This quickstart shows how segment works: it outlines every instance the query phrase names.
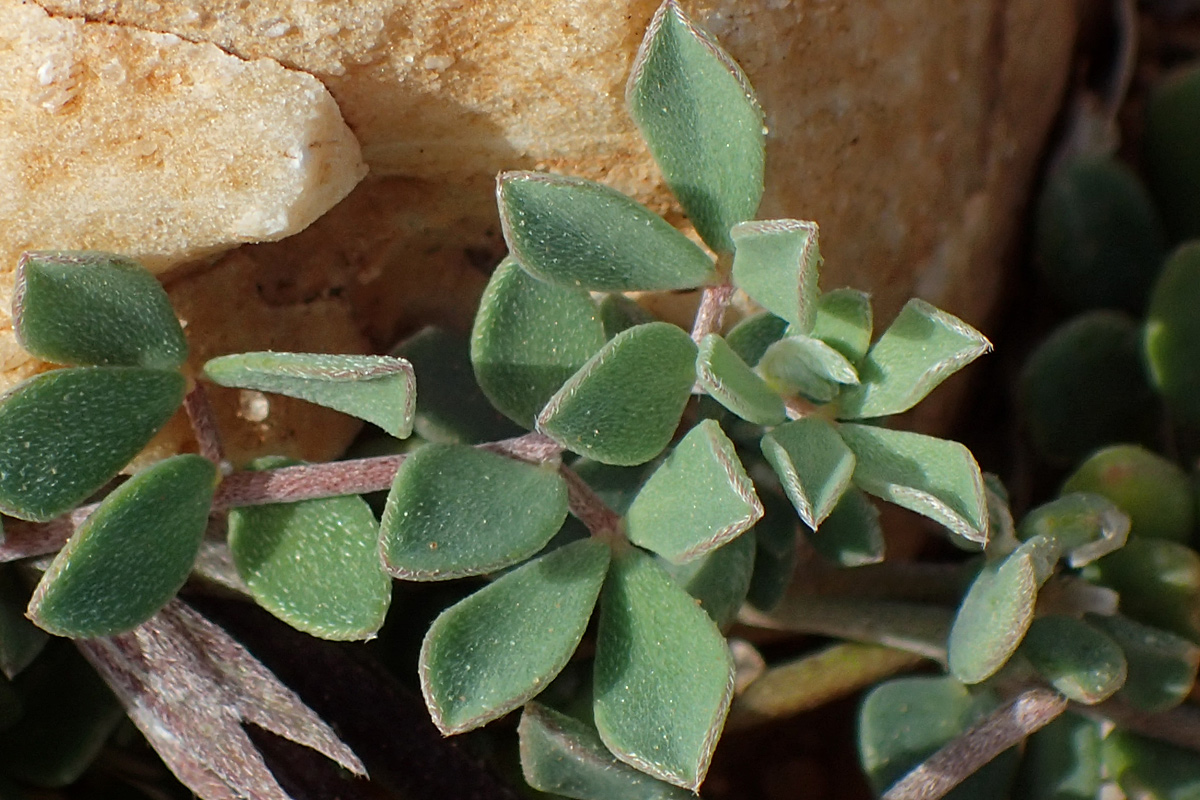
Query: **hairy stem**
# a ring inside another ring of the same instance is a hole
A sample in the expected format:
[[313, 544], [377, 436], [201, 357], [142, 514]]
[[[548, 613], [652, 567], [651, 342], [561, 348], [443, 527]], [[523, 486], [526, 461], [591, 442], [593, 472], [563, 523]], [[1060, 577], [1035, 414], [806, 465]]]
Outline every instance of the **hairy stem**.
[[727, 282], [718, 285], [706, 287], [703, 291], [700, 303], [695, 317], [691, 334], [693, 340], [699, 344], [707, 334], [720, 332], [724, 317], [733, 295], [734, 287]]
[[218, 465], [226, 475], [229, 471], [228, 465], [224, 460], [224, 452], [219, 430], [207, 391], [202, 383], [197, 382], [185, 397], [183, 405], [198, 444], [199, 454]]
[[882, 796], [882, 800], [937, 800], [1005, 750], [1015, 745], [1059, 716], [1069, 705], [1065, 697], [1049, 689], [1033, 688], [1027, 690], [943, 747], [903, 777]]
[[570, 512], [581, 521], [592, 535], [608, 542], [622, 536], [620, 516], [610, 508], [580, 476], [564, 464], [558, 471], [567, 483]]

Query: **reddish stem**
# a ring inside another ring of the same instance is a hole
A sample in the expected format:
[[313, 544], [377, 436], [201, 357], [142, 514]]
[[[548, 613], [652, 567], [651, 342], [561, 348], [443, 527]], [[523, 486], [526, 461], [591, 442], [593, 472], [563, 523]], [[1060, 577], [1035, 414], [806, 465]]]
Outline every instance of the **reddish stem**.
[[193, 389], [185, 396], [183, 405], [198, 444], [199, 454], [220, 466], [224, 461], [224, 453], [219, 430], [208, 394], [202, 383], [196, 383]]
[[700, 303], [695, 317], [691, 336], [698, 345], [707, 334], [720, 332], [725, 313], [733, 296], [734, 287], [727, 282], [718, 285], [706, 287], [703, 291]]

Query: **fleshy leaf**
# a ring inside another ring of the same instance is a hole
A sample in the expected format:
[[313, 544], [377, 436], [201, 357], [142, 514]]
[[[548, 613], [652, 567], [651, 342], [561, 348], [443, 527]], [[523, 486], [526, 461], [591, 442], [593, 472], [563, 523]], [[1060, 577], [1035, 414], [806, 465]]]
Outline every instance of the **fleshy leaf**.
[[625, 295], [618, 293], [608, 293], [600, 303], [599, 310], [606, 338], [610, 338], [629, 328], [657, 320], [653, 314]]
[[480, 388], [498, 410], [522, 426], [532, 429], [538, 413], [563, 384], [604, 345], [607, 338], [596, 307], [587, 292], [553, 285], [532, 277], [512, 258], [507, 258], [496, 268], [481, 299], [472, 334], [471, 359]]
[[370, 422], [398, 439], [411, 435], [416, 389], [412, 365], [402, 359], [387, 356], [257, 352], [223, 356], [207, 361], [203, 376], [219, 385], [274, 393], [302, 399]]
[[1022, 520], [1017, 532], [1020, 539], [1026, 540], [1039, 535], [1054, 539], [1067, 555], [1071, 567], [1081, 567], [1125, 546], [1129, 530], [1129, 518], [1111, 501], [1097, 494], [1074, 492], [1034, 508]]
[[818, 293], [818, 274], [822, 260], [818, 246], [818, 226], [814, 222], [785, 219], [743, 222], [732, 227], [731, 236], [736, 247], [732, 270], [734, 284], [764, 308], [789, 322], [794, 334], [807, 334], [813, 329]]
[[470, 343], [466, 336], [437, 327], [427, 327], [396, 346], [390, 354], [410, 362], [415, 375], [420, 375], [420, 391], [417, 395], [413, 425], [415, 433], [427, 441], [447, 443], [474, 444], [519, 436], [523, 431], [495, 408], [479, 388], [470, 359]]
[[45, 521], [74, 507], [100, 488], [134, 457], [175, 412], [184, 398], [185, 380], [178, 372], [129, 367], [80, 367], [47, 372], [26, 380], [0, 398], [0, 511], [26, 520]]
[[948, 528], [953, 533], [973, 542], [985, 542], [987, 514], [981, 473], [970, 451], [959, 443], [904, 431], [898, 431], [858, 424], [841, 424], [838, 431], [857, 459], [853, 479], [855, 484], [867, 492], [928, 517]]
[[856, 462], [854, 454], [829, 422], [815, 416], [788, 422], [775, 428], [761, 439], [762, 452], [779, 477], [785, 491], [804, 523], [815, 531], [832, 511], [851, 482]]
[[1092, 581], [1116, 590], [1120, 595], [1120, 609], [1123, 614], [1140, 622], [1173, 632], [1200, 645], [1200, 554], [1188, 546], [1167, 540], [1142, 538], [1131, 541], [1123, 547], [1096, 562], [1085, 574]]
[[34, 625], [24, 614], [31, 593], [17, 572], [18, 566], [11, 564], [0, 565], [0, 672], [11, 681], [32, 662], [42, 650], [49, 637], [44, 631]]
[[710, 34], [694, 25], [674, 0], [666, 0], [652, 18], [634, 62], [626, 89], [626, 105], [671, 189], [705, 242], [717, 253], [732, 252], [731, 226], [754, 217], [763, 192], [765, 126], [763, 113], [743, 72]]
[[504, 237], [514, 258], [534, 277], [556, 285], [591, 291], [616, 291], [688, 289], [707, 284], [716, 278], [715, 265], [704, 251], [667, 222], [625, 194], [603, 184], [579, 178], [539, 172], [512, 171], [499, 175], [497, 193]]
[[839, 400], [839, 417], [851, 419], [869, 418], [899, 413], [910, 409], [949, 376], [991, 349], [991, 343], [971, 326], [918, 298], [908, 302], [891, 325], [869, 351], [859, 367], [860, 385], [844, 392]]
[[1196, 496], [1190, 477], [1173, 462], [1139, 445], [1121, 444], [1104, 448], [1091, 454], [1063, 484], [1062, 493], [1089, 492], [1103, 495], [1130, 517], [1130, 535], [1171, 540], [1186, 543], [1191, 536], [1195, 524]]
[[182, 366], [188, 351], [186, 339], [163, 287], [154, 276], [134, 260], [108, 253], [84, 251], [80, 252], [26, 252], [19, 260], [13, 294], [13, 329], [21, 346], [38, 358], [60, 364], [134, 366], [170, 370]]
[[1192, 800], [1200, 791], [1200, 762], [1194, 749], [1187, 749], [1118, 729], [1111, 732], [1103, 741], [1104, 762], [1108, 775], [1115, 780], [1125, 796], [1139, 800]]
[[756, 543], [753, 532], [747, 532], [724, 545], [686, 563], [676, 565], [660, 557], [659, 562], [672, 578], [696, 599], [717, 625], [723, 628], [731, 624], [747, 597], [755, 562]]
[[786, 334], [788, 327], [787, 321], [769, 312], [763, 312], [742, 320], [729, 331], [725, 338], [729, 346], [740, 359], [753, 368], [757, 365], [769, 346], [780, 339]]
[[756, 541], [755, 562], [747, 599], [754, 607], [762, 611], [770, 611], [781, 601], [793, 577], [798, 556], [796, 541], [797, 520], [790, 503], [781, 496], [772, 492], [760, 490], [759, 495], [764, 507], [764, 515], [753, 529]]
[[[252, 596], [263, 607], [293, 627], [320, 638], [342, 640], [364, 639], [373, 636], [383, 623], [391, 597], [391, 579], [384, 570], [379, 557], [378, 524], [369, 506], [360, 496], [350, 495], [292, 503], [270, 504], [231, 509], [228, 520], [228, 545], [237, 571]], [[280, 457], [255, 462], [257, 468], [279, 467], [294, 463]]]
[[965, 596], [956, 615], [948, 641], [948, 661], [950, 672], [958, 679], [969, 684], [979, 683], [997, 672], [1017, 649], [1032, 621], [1038, 588], [1048, 577], [1059, 552], [1057, 545], [1046, 537], [1036, 537], [1025, 543], [1002, 561], [985, 564]]
[[1100, 723], [1077, 714], [1067, 712], [1030, 736], [1026, 741], [1014, 795], [1025, 800], [1095, 800], [1103, 782], [1101, 750], [1102, 740]]
[[1157, 439], [1159, 401], [1148, 383], [1142, 350], [1141, 327], [1124, 314], [1103, 310], [1081, 314], [1051, 332], [1028, 358], [1018, 379], [1018, 400], [1025, 429], [1037, 453], [1046, 461], [1066, 466], [1077, 463], [1100, 446], [1118, 442], [1147, 442]]
[[407, 580], [440, 580], [491, 572], [528, 558], [541, 549], [561, 526], [567, 514], [567, 493], [565, 483], [552, 466], [537, 466], [464, 445], [428, 444], [407, 457], [397, 473], [381, 520], [381, 551], [388, 570], [395, 576]]
[[580, 800], [692, 800], [694, 795], [676, 786], [656, 780], [616, 759], [605, 747], [594, 728], [536, 702], [529, 702], [525, 706], [518, 728], [521, 765], [526, 782], [537, 790]]
[[1153, 382], [1179, 420], [1193, 427], [1200, 426], [1200, 372], [1195, 368], [1200, 355], [1200, 316], [1196, 312], [1200, 299], [1200, 242], [1189, 242], [1178, 249], [1169, 257], [1153, 288], [1149, 304], [1144, 336], [1145, 355]]
[[807, 382], [812, 379], [807, 376], [814, 376], [827, 384], [850, 385], [858, 384], [859, 379], [854, 366], [837, 350], [819, 339], [800, 335], [786, 337], [772, 344], [759, 362], [759, 370], [786, 388], [803, 391]]
[[879, 518], [880, 513], [873, 502], [860, 490], [851, 486], [846, 489], [841, 498], [817, 531], [810, 531], [808, 537], [814, 548], [825, 558], [842, 567], [853, 567], [880, 562], [884, 559], [885, 541]]
[[145, 469], [115, 489], [74, 533], [45, 572], [31, 600], [28, 614], [37, 625], [56, 635], [80, 638], [107, 636], [131, 630], [161, 609], [182, 586], [193, 567], [206, 526], [217, 478], [216, 465], [202, 457], [188, 454], [171, 457]]
[[[883, 683], [868, 693], [861, 706], [858, 723], [858, 744], [861, 763], [872, 786], [879, 795], [914, 767], [981, 719], [997, 704], [988, 692], [973, 693], [951, 676], [902, 678]], [[1014, 751], [1007, 752], [970, 777], [946, 796], [955, 800], [1000, 800], [1008, 796], [1012, 769], [1015, 765]]]
[[647, 481], [629, 508], [626, 518], [626, 531], [630, 541], [678, 563], [687, 562], [719, 547], [748, 530], [762, 515], [763, 511], [752, 484], [734, 450], [734, 446], [714, 420], [704, 420], [689, 432]]
[[1111, 638], [1081, 620], [1072, 617], [1054, 615], [1039, 617], [1033, 620], [1020, 647], [1021, 652], [1053, 687], [1070, 699], [1084, 704], [1094, 704], [1108, 698], [1124, 684], [1127, 674], [1126, 661], [1122, 650]]
[[697, 359], [697, 383], [710, 395], [728, 409], [743, 419], [759, 425], [777, 425], [786, 419], [783, 401], [733, 350], [718, 334], [708, 334], [701, 342]]
[[40, 787], [59, 788], [74, 783], [98, 755], [123, 716], [121, 706], [105, 683], [76, 652], [74, 644], [61, 640], [52, 640], [33, 668], [26, 671], [12, 684], [24, 712], [23, 717], [0, 734], [0, 769], [4, 774]]
[[713, 621], [681, 587], [647, 554], [631, 548], [615, 556], [601, 599], [595, 668], [594, 707], [597, 728], [604, 743], [619, 759], [657, 778], [695, 791], [704, 779], [732, 694], [733, 663], [724, 639]]
[[1139, 623], [1122, 615], [1087, 615], [1087, 621], [1111, 637], [1124, 650], [1128, 671], [1127, 679], [1117, 696], [1138, 709], [1149, 712], [1158, 712], [1177, 706], [1185, 699], [1194, 686], [1200, 666], [1200, 648], [1188, 641], [1171, 633]]
[[469, 730], [504, 715], [544, 689], [568, 661], [580, 641], [597, 600], [609, 562], [609, 548], [598, 540], [589, 539], [569, 544], [516, 569], [447, 609], [437, 618], [425, 636], [420, 655], [421, 686], [434, 723], [447, 735]]
[[814, 325], [809, 335], [823, 341], [835, 349], [853, 364], [858, 364], [868, 352], [873, 330], [873, 315], [869, 297], [866, 293], [848, 288], [842, 288], [823, 293], [817, 303]]
[[571, 451], [603, 463], [627, 466], [639, 464], [656, 457], [669, 443], [688, 400], [695, 377], [696, 346], [684, 330], [665, 322], [653, 322], [626, 330], [612, 339], [557, 391], [537, 418], [537, 429]]
[[1200, 97], [1200, 70], [1193, 63], [1174, 71], [1157, 82], [1146, 103], [1145, 131], [1142, 151], [1150, 187], [1169, 230], [1178, 240], [1200, 236], [1200, 157], [1196, 144], [1200, 136], [1200, 120], [1196, 112]]

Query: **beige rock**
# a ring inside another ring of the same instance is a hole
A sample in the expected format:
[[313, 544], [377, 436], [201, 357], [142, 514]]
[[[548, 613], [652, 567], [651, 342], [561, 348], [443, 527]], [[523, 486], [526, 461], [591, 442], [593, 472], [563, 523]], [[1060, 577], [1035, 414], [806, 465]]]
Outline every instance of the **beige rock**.
[[[853, 284], [873, 291], [884, 321], [914, 292], [978, 323], [986, 321], [1041, 146], [1063, 89], [1076, 25], [1074, 0], [685, 0], [684, 6], [718, 35], [749, 73], [766, 109], [769, 123], [768, 190], [761, 215], [816, 219], [822, 226], [827, 286]], [[479, 181], [501, 169], [536, 166], [603, 179], [664, 211], [670, 200], [621, 106], [630, 59], [658, 0], [518, 2], [514, 0], [371, 0], [319, 4], [301, 0], [41, 0], [52, 10], [176, 33], [191, 40], [210, 41], [244, 57], [268, 57], [318, 76], [336, 97], [373, 170], [431, 181], [433, 193], [456, 197], [457, 207], [485, 220], [492, 200]], [[416, 205], [423, 231], [442, 230], [448, 245], [477, 245], [481, 231], [453, 227]]]
[[310, 75], [289, 70], [270, 60], [245, 61], [210, 45], [125, 27], [52, 17], [34, 3], [0, 0], [0, 199], [0, 386], [42, 368], [16, 346], [6, 312], [17, 256], [26, 249], [104, 249], [132, 255], [155, 271], [245, 242], [278, 239], [301, 230], [348, 193], [365, 173], [359, 148], [328, 92]]

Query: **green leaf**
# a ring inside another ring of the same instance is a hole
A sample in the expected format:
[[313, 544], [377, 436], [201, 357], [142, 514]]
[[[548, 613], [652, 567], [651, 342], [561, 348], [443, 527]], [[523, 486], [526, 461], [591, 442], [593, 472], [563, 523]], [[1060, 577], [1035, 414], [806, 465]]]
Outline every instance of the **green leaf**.
[[1200, 795], [1200, 760], [1193, 749], [1186, 749], [1118, 729], [1111, 732], [1103, 741], [1104, 762], [1108, 775], [1114, 779], [1126, 796], [1140, 800], [1192, 800]]
[[695, 380], [696, 346], [685, 331], [666, 322], [654, 322], [628, 329], [612, 339], [549, 399], [537, 420], [537, 429], [574, 453], [608, 464], [632, 466], [652, 459], [664, 450], [676, 429]]
[[626, 517], [626, 531], [630, 541], [678, 563], [687, 562], [719, 547], [748, 530], [762, 516], [763, 510], [732, 444], [714, 420], [704, 420], [687, 434], [645, 484], [631, 505]]
[[743, 319], [732, 328], [725, 337], [727, 343], [737, 356], [748, 365], [752, 367], [757, 365], [769, 346], [780, 339], [786, 334], [788, 327], [787, 321], [769, 312], [765, 312]]
[[[950, 676], [939, 677], [911, 677], [887, 681], [868, 693], [861, 706], [858, 723], [858, 744], [861, 763], [875, 792], [881, 794], [911, 769], [984, 717], [996, 704], [989, 692], [974, 693]], [[955, 800], [999, 800], [1008, 797], [1016, 751], [1010, 750], [970, 777], [946, 796]]]
[[808, 334], [813, 328], [818, 293], [818, 275], [822, 259], [818, 246], [818, 225], [813, 222], [785, 219], [742, 222], [732, 227], [731, 236], [736, 248], [732, 270], [733, 283], [764, 308], [789, 322], [794, 334]]
[[1021, 652], [1045, 680], [1066, 697], [1079, 703], [1094, 704], [1106, 699], [1123, 685], [1127, 676], [1127, 668], [1123, 650], [1111, 638], [1081, 620], [1066, 616], [1053, 615], [1039, 617], [1033, 620], [1020, 647]]
[[857, 459], [853, 480], [864, 491], [933, 519], [968, 541], [983, 542], [986, 538], [986, 504], [981, 473], [970, 451], [961, 444], [915, 433], [855, 424], [841, 424], [838, 431]]
[[170, 457], [135, 475], [110, 493], [72, 536], [47, 568], [30, 602], [28, 616], [38, 625], [53, 634], [75, 638], [109, 636], [128, 631], [150, 618], [180, 590], [194, 564], [206, 526], [218, 475], [214, 463], [191, 454]]
[[537, 790], [580, 800], [691, 800], [695, 796], [678, 787], [656, 780], [614, 758], [592, 727], [536, 702], [528, 702], [525, 706], [518, 728], [521, 764], [526, 781]]
[[1027, 800], [1096, 800], [1103, 782], [1102, 741], [1100, 723], [1082, 716], [1067, 712], [1027, 738], [1018, 776], [1018, 781], [1013, 796]]
[[513, 259], [507, 258], [496, 268], [481, 298], [472, 333], [471, 359], [480, 388], [497, 409], [522, 426], [532, 429], [537, 415], [563, 384], [605, 344], [606, 336], [595, 305], [586, 292], [552, 285], [532, 277]]
[[814, 325], [809, 335], [825, 342], [854, 364], [860, 363], [868, 351], [873, 330], [873, 317], [869, 294], [853, 289], [843, 288], [824, 293], [818, 299]]
[[615, 556], [601, 599], [595, 668], [594, 707], [597, 728], [604, 743], [619, 759], [657, 778], [695, 791], [704, 780], [732, 693], [733, 664], [725, 641], [713, 621], [647, 554], [631, 548]]
[[991, 349], [991, 343], [971, 326], [918, 298], [908, 302], [891, 325], [868, 352], [859, 369], [860, 384], [844, 392], [839, 400], [839, 417], [851, 419], [869, 418], [899, 413], [910, 409], [949, 376]]
[[764, 508], [764, 515], [753, 529], [756, 541], [755, 562], [747, 599], [755, 608], [765, 612], [772, 610], [782, 599], [793, 577], [798, 556], [796, 544], [796, 518], [790, 503], [781, 496], [772, 492], [760, 490], [759, 495]]
[[698, 246], [657, 215], [619, 191], [602, 184], [578, 178], [539, 172], [514, 171], [502, 173], [498, 179], [498, 201], [504, 237], [514, 258], [533, 276], [554, 285], [593, 291], [665, 290], [694, 288], [712, 282], [717, 277], [712, 259]]
[[1121, 615], [1106, 616], [1089, 614], [1086, 618], [1088, 622], [1112, 638], [1124, 651], [1127, 663], [1128, 675], [1124, 685], [1116, 696], [1140, 710], [1153, 713], [1177, 706], [1185, 699], [1194, 686], [1200, 666], [1200, 648], [1188, 641], [1171, 633], [1139, 623]]
[[[832, 399], [840, 389], [838, 385], [855, 385], [859, 380], [855, 368], [840, 352], [819, 339], [803, 336], [789, 336], [772, 344], [759, 362], [759, 369], [775, 383], [791, 391], [805, 391], [815, 378], [823, 385], [829, 385], [828, 400]], [[822, 397], [818, 402], [828, 402]]]
[[[238, 573], [257, 603], [296, 629], [324, 639], [353, 640], [373, 637], [383, 623], [391, 597], [391, 580], [380, 562], [378, 525], [369, 505], [360, 497], [354, 495], [291, 503], [270, 504], [231, 509], [228, 518], [228, 545]], [[258, 460], [254, 466], [261, 469], [285, 466], [295, 463], [281, 457]]]
[[31, 623], [24, 613], [30, 597], [30, 590], [18, 573], [18, 564], [5, 564], [0, 567], [0, 672], [11, 680], [26, 668], [42, 650], [49, 637], [45, 632]]
[[36, 357], [59, 364], [134, 366], [169, 370], [181, 367], [188, 354], [187, 342], [164, 289], [155, 277], [134, 260], [107, 253], [87, 252], [26, 252], [19, 260], [13, 294], [13, 329], [21, 346]]
[[1179, 421], [1194, 427], [1200, 426], [1200, 373], [1195, 366], [1200, 356], [1200, 316], [1196, 312], [1200, 297], [1200, 242], [1190, 242], [1177, 249], [1168, 259], [1152, 291], [1144, 333], [1145, 353], [1153, 383]]
[[733, 622], [742, 604], [746, 601], [755, 564], [756, 542], [752, 531], [739, 536], [726, 544], [686, 563], [674, 564], [662, 558], [658, 559], [660, 564], [674, 580], [696, 599], [718, 626], [725, 628]]
[[131, 367], [79, 367], [43, 373], [21, 383], [0, 398], [0, 511], [23, 519], [44, 521], [75, 507], [100, 488], [127, 464], [168, 420], [183, 401], [186, 382], [180, 373]]
[[505, 575], [441, 613], [427, 632], [420, 653], [421, 687], [433, 721], [445, 736], [469, 730], [506, 714], [544, 689], [566, 664], [581, 639], [602, 586], [609, 562], [609, 548], [594, 538], [566, 545]]
[[1075, 310], [1102, 307], [1122, 309], [1140, 315], [1165, 254], [1166, 243], [1163, 225], [1149, 195], [1134, 170], [1109, 155], [1075, 157], [1050, 173], [1038, 202], [1034, 238], [1034, 261], [1047, 285], [1057, 298]]
[[785, 491], [802, 520], [815, 531], [831, 512], [850, 484], [855, 470], [855, 456], [834, 427], [826, 420], [815, 416], [788, 422], [773, 429], [762, 438], [760, 445], [764, 456], [779, 477]]
[[1194, 66], [1186, 66], [1159, 80], [1147, 99], [1143, 148], [1148, 182], [1170, 232], [1177, 240], [1200, 236], [1200, 153], [1195, 145], [1200, 139], [1200, 70]]
[[385, 565], [393, 576], [408, 580], [441, 580], [491, 572], [528, 558], [540, 550], [564, 523], [568, 505], [566, 485], [551, 465], [537, 466], [464, 445], [428, 444], [410, 455], [398, 470], [384, 510], [381, 527], [381, 550]]
[[1081, 567], [1125, 546], [1129, 530], [1129, 519], [1116, 505], [1100, 495], [1079, 492], [1069, 494], [1034, 508], [1023, 519], [1017, 531], [1018, 537], [1024, 541], [1038, 535], [1054, 539], [1067, 555], [1071, 567]]
[[985, 564], [968, 591], [956, 615], [948, 640], [948, 664], [951, 673], [962, 682], [970, 684], [979, 683], [996, 673], [1017, 649], [1032, 622], [1037, 592], [1049, 575], [1059, 552], [1056, 543], [1044, 537], [1036, 537], [1025, 543], [1002, 561]]
[[1130, 517], [1129, 535], [1164, 539], [1185, 543], [1189, 540], [1195, 525], [1196, 496], [1190, 477], [1174, 463], [1138, 445], [1122, 444], [1101, 449], [1089, 456], [1063, 484], [1062, 493], [1089, 492], [1104, 496]]
[[786, 419], [783, 401], [734, 351], [718, 334], [708, 334], [701, 342], [696, 364], [698, 384], [712, 397], [741, 418], [758, 425], [777, 425]]
[[705, 242], [717, 253], [733, 252], [734, 246], [729, 233], [734, 224], [753, 218], [763, 193], [765, 127], [763, 113], [743, 72], [708, 32], [697, 27], [673, 0], [666, 1], [653, 16], [634, 62], [626, 89], [626, 105], [670, 187]]
[[606, 294], [598, 307], [606, 338], [610, 338], [627, 329], [638, 325], [656, 321], [654, 315], [625, 295], [617, 293]]
[[470, 361], [470, 343], [466, 336], [437, 327], [427, 327], [396, 346], [390, 354], [410, 362], [415, 374], [420, 376], [420, 390], [417, 394], [413, 427], [418, 436], [428, 441], [445, 443], [472, 444], [495, 441], [520, 435], [524, 431], [495, 409], [479, 387]]
[[207, 361], [203, 376], [219, 385], [274, 393], [302, 399], [370, 422], [396, 438], [406, 438], [411, 434], [416, 388], [413, 367], [404, 360], [387, 356], [260, 352], [224, 356]]
[[614, 466], [584, 458], [578, 458], [569, 467], [587, 483], [608, 508], [621, 515], [626, 513], [643, 485], [659, 464], [657, 460], [630, 467]]
[[851, 486], [844, 493], [818, 531], [809, 530], [808, 539], [821, 556], [842, 567], [853, 567], [880, 562], [884, 559], [885, 543], [882, 527], [879, 521], [880, 514], [874, 503], [860, 490]]
[[80, 655], [73, 644], [64, 640], [52, 640], [33, 666], [16, 679], [13, 685], [25, 713], [18, 723], [0, 733], [0, 769], [4, 774], [36, 786], [55, 788], [68, 786], [76, 781], [91, 764], [124, 716], [122, 707], [105, 682]]
[[1157, 439], [1159, 403], [1148, 382], [1143, 364], [1141, 328], [1129, 317], [1112, 311], [1093, 311], [1076, 317], [1050, 333], [1026, 361], [1018, 380], [1018, 404], [1026, 432], [1037, 453], [1048, 462], [1065, 466], [1073, 465], [1101, 446], [1116, 442], [1149, 442]]
[[1100, 559], [1085, 573], [1090, 580], [1116, 590], [1120, 595], [1120, 609], [1122, 613], [1140, 622], [1167, 630], [1200, 644], [1200, 554], [1186, 545], [1162, 539], [1135, 539], [1122, 548]]

